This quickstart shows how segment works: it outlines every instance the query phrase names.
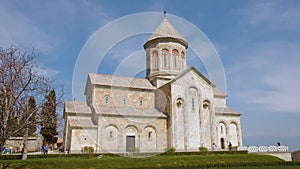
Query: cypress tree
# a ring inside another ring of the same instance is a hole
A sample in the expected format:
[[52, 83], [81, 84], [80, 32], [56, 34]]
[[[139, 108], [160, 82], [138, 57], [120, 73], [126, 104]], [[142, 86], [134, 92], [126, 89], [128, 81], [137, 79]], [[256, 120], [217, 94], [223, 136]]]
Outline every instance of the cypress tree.
[[55, 90], [51, 90], [49, 94], [46, 97], [47, 100], [43, 105], [40, 116], [41, 116], [41, 128], [40, 132], [44, 139], [44, 143], [52, 144], [55, 143], [56, 140], [53, 138], [58, 134], [57, 129], [57, 117], [56, 106], [57, 106]]

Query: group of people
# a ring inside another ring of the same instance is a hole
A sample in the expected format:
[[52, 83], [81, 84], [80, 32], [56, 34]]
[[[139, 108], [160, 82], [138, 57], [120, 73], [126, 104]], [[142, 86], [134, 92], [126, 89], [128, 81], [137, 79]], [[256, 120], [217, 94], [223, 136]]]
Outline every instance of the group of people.
[[[213, 142], [212, 149], [213, 150], [217, 150], [218, 149], [216, 144], [214, 143]], [[230, 142], [229, 141], [228, 147], [231, 152], [232, 147], [232, 143]]]
[[5, 146], [0, 146], [0, 155], [1, 153], [4, 154], [8, 154], [8, 153], [12, 154], [14, 151], [13, 147], [12, 146], [9, 148]]

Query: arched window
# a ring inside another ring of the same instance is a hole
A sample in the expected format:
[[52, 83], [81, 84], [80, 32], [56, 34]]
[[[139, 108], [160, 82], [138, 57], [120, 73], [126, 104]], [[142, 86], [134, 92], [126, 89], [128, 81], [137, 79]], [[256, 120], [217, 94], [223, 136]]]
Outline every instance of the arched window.
[[179, 54], [179, 52], [175, 49], [174, 48], [172, 52], [174, 64], [174, 68], [177, 68], [177, 58]]
[[225, 122], [220, 122], [219, 125], [219, 133], [218, 131], [219, 135], [226, 135], [226, 127], [224, 123]]
[[118, 132], [118, 131], [117, 127], [110, 125], [105, 128], [106, 136], [108, 141], [112, 141], [118, 138], [116, 137]]
[[167, 55], [168, 57], [168, 52], [170, 52], [166, 49], [164, 49], [162, 50], [163, 60], [163, 66], [166, 67], [168, 66], [167, 61], [168, 63]]
[[180, 108], [183, 104], [183, 100], [180, 98], [179, 97], [176, 101], [177, 107]]
[[146, 137], [145, 138], [149, 141], [156, 141], [156, 133], [155, 128], [151, 127], [152, 126], [147, 126], [144, 131], [145, 131]]
[[152, 52], [154, 63], [153, 64], [155, 69], [158, 69], [158, 55], [157, 51], [153, 51], [153, 54]]
[[181, 60], [180, 65], [181, 69], [184, 69], [184, 62], [185, 54], [182, 50], [181, 55]]
[[238, 143], [238, 134], [237, 127], [236, 123], [230, 123], [229, 128], [229, 137], [231, 142], [233, 146], [239, 146]]
[[203, 109], [209, 109], [210, 107], [210, 102], [207, 100], [206, 99], [203, 103]]
[[185, 54], [182, 50], [181, 55], [182, 56], [180, 57], [185, 58]]

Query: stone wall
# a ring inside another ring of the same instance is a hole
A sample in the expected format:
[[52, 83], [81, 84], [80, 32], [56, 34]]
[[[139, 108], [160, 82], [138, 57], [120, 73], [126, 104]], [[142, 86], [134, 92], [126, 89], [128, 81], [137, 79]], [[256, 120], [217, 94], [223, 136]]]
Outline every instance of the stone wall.
[[[20, 152], [22, 150], [23, 146], [23, 137], [11, 137], [11, 138], [7, 140], [5, 146], [10, 149], [11, 146], [16, 152]], [[41, 137], [28, 137], [28, 151], [31, 152], [36, 151], [40, 151], [42, 145], [42, 141], [43, 142]]]
[[[117, 106], [128, 106], [138, 108], [150, 108], [154, 107], [154, 92], [150, 90], [132, 89], [125, 88], [107, 87], [102, 86], [100, 87], [96, 87], [94, 93], [93, 104], [96, 105]], [[108, 101], [106, 100], [107, 98], [105, 97], [108, 97]]]
[[99, 138], [99, 148], [100, 152], [126, 152], [126, 137], [130, 136], [134, 137], [135, 141], [135, 149], [141, 152], [159, 152], [164, 150], [167, 146], [166, 119], [160, 118], [152, 118], [142, 117], [144, 118], [136, 117], [99, 117], [99, 123], [98, 121], [99, 126], [98, 130]]
[[88, 146], [93, 147], [96, 152], [97, 146], [97, 131], [96, 129], [92, 129], [86, 128], [85, 129], [81, 128], [74, 128], [72, 129], [71, 130], [71, 138], [70, 153], [81, 153], [81, 149], [86, 146]]

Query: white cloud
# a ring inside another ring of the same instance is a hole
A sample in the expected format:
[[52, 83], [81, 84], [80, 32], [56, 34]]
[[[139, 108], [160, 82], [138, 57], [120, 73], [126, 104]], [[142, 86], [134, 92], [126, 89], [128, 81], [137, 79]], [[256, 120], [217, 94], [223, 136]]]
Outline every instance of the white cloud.
[[7, 47], [12, 46], [10, 45], [25, 46], [31, 46], [38, 49], [40, 51], [46, 51], [50, 50], [53, 46], [53, 44], [50, 44], [57, 40], [56, 38], [52, 37], [31, 22], [30, 18], [27, 17], [23, 15], [19, 12], [13, 9], [5, 8], [5, 6], [0, 6], [0, 22], [2, 23], [0, 29], [0, 46]]
[[140, 73], [141, 72], [145, 70], [146, 65], [146, 61], [145, 56], [146, 52], [143, 50], [139, 50], [125, 57], [118, 65], [114, 72], [114, 75], [119, 75], [123, 76], [134, 77]]
[[245, 53], [243, 59], [236, 61], [233, 65], [233, 67], [227, 68], [229, 76], [234, 77], [234, 80], [229, 80], [230, 85], [234, 86], [236, 90], [235, 93], [241, 98], [251, 104], [258, 104], [267, 110], [286, 113], [284, 112], [300, 113], [300, 104], [298, 103], [300, 92], [300, 80], [299, 76], [300, 68], [300, 60], [298, 56], [300, 52], [300, 43], [287, 42], [283, 41], [284, 42], [266, 42], [251, 46], [251, 50], [247, 51], [242, 51]]
[[260, 24], [266, 25], [270, 27], [272, 27], [272, 29], [279, 29], [284, 28], [295, 29], [295, 30], [300, 28], [300, 6], [293, 3], [291, 3], [287, 1], [252, 1], [255, 3], [251, 3], [249, 4], [244, 8], [234, 9], [233, 12], [238, 14], [242, 14], [242, 16], [246, 16], [248, 18], [248, 22], [254, 25], [262, 25]]
[[40, 68], [39, 70], [41, 74], [46, 76], [52, 79], [52, 78], [60, 73], [58, 70], [50, 69], [44, 69]]

